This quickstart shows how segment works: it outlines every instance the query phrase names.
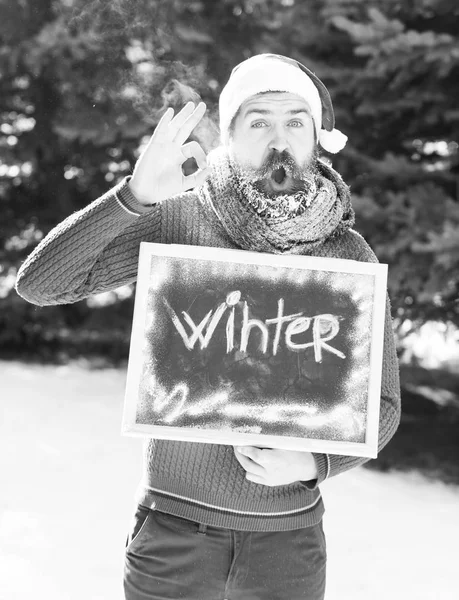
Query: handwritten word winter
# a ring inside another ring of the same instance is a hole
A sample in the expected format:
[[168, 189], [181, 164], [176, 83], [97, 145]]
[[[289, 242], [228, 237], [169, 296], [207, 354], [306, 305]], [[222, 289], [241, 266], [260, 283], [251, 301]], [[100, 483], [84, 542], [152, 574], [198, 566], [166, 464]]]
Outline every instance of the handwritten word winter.
[[[344, 360], [345, 354], [328, 343], [339, 333], [339, 318], [331, 314], [322, 314], [309, 317], [302, 312], [290, 314], [284, 314], [284, 298], [278, 299], [277, 316], [264, 321], [250, 317], [249, 305], [245, 300], [242, 304], [242, 316], [239, 349], [242, 353], [247, 351], [251, 331], [257, 330], [261, 336], [260, 349], [265, 355], [270, 347], [273, 355], [277, 355], [282, 335], [286, 347], [292, 351], [299, 352], [312, 348], [314, 352], [314, 360], [321, 363], [323, 351], [327, 351]], [[209, 311], [200, 322], [196, 323], [186, 311], [182, 311], [183, 323], [167, 300], [163, 297], [163, 302], [174, 326], [181, 337], [186, 348], [192, 351], [198, 341], [201, 349], [207, 348], [218, 325], [225, 315], [226, 320], [226, 352], [230, 353], [236, 346], [235, 333], [236, 305], [241, 301], [241, 292], [236, 290], [227, 294], [226, 299], [213, 310]], [[301, 334], [309, 330], [312, 334], [312, 341], [298, 343], [293, 340], [294, 336]], [[189, 328], [189, 334], [185, 328], [185, 323]], [[274, 331], [269, 329], [272, 324]]]

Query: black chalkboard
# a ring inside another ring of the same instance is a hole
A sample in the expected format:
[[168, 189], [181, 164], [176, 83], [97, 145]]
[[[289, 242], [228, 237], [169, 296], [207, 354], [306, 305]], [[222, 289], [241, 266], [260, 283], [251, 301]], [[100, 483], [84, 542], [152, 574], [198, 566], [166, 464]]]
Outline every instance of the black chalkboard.
[[344, 445], [348, 454], [375, 455], [384, 316], [386, 266], [334, 259], [267, 255], [218, 249], [142, 244], [128, 375], [124, 424], [125, 433], [208, 442], [239, 443], [343, 453]]

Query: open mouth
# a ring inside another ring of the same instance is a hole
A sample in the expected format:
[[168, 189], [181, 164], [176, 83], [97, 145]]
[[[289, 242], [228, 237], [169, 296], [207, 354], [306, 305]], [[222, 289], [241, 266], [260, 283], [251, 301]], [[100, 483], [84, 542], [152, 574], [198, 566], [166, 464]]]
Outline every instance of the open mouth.
[[271, 175], [272, 178], [274, 182], [278, 184], [282, 184], [284, 181], [287, 175], [285, 169], [281, 166], [273, 171]]

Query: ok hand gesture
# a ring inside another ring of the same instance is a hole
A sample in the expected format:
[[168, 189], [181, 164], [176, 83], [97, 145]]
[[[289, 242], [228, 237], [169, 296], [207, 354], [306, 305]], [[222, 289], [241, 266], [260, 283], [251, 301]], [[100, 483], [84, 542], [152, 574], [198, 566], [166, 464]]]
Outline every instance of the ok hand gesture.
[[[206, 155], [199, 143], [195, 141], [185, 143], [205, 113], [206, 105], [201, 102], [196, 108], [194, 103], [190, 102], [174, 117], [174, 109], [168, 108], [160, 120], [148, 144], [137, 161], [129, 186], [139, 202], [145, 205], [153, 204], [202, 184], [208, 174]], [[182, 171], [182, 165], [188, 158], [194, 158], [198, 166], [198, 170], [193, 174], [185, 176]]]

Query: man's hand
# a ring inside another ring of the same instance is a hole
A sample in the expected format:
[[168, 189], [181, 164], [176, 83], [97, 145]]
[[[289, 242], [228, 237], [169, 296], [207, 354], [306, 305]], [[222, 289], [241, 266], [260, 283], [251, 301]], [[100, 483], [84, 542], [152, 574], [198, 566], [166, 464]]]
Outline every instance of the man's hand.
[[[200, 145], [195, 141], [184, 144], [194, 129], [201, 120], [206, 110], [206, 105], [201, 102], [196, 108], [194, 103], [190, 102], [174, 117], [174, 109], [168, 108], [159, 122], [148, 144], [137, 161], [134, 172], [129, 184], [131, 190], [139, 202], [145, 205], [153, 204], [202, 184], [208, 173], [206, 154]], [[182, 171], [182, 165], [188, 158], [194, 158], [198, 166], [198, 170], [193, 174], [185, 176]]]
[[246, 472], [246, 478], [255, 483], [270, 486], [286, 485], [298, 481], [309, 481], [317, 478], [317, 469], [313, 455], [309, 452], [305, 452], [275, 449], [262, 449], [251, 446], [245, 446], [241, 447], [234, 447], [235, 456]]

